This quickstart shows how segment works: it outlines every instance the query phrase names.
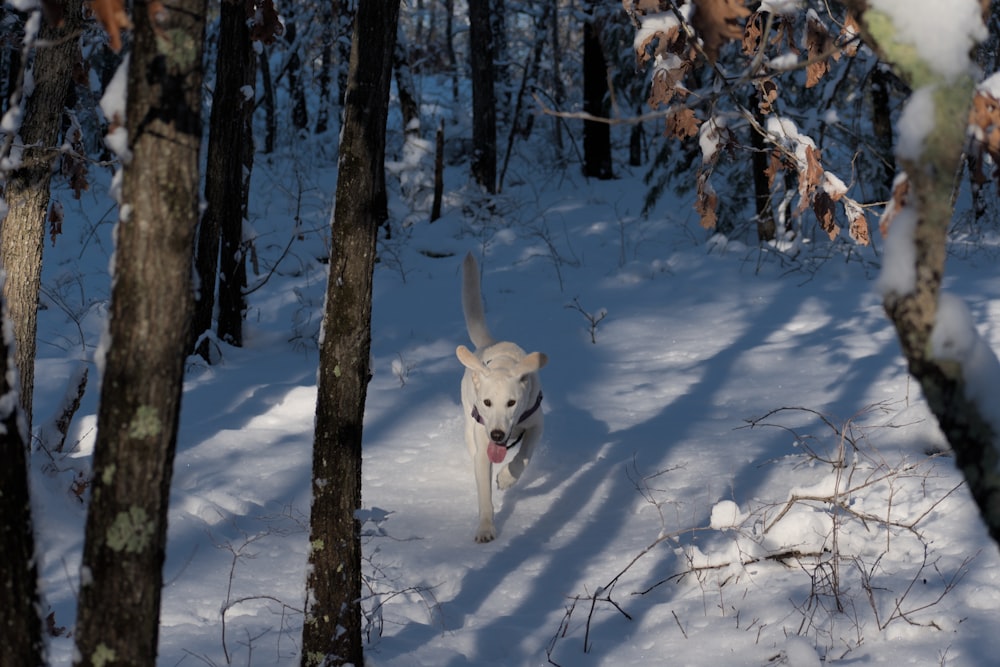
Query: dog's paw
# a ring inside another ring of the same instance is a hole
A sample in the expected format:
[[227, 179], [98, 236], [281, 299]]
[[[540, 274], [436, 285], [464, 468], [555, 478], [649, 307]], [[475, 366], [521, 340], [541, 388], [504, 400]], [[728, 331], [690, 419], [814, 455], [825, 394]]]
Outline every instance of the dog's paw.
[[517, 482], [517, 478], [510, 473], [509, 466], [504, 468], [498, 473], [496, 478], [497, 486], [500, 490], [505, 490], [509, 488]]
[[475, 541], [478, 543], [487, 543], [493, 541], [496, 536], [495, 527], [491, 522], [489, 523], [484, 522], [480, 524], [475, 536]]

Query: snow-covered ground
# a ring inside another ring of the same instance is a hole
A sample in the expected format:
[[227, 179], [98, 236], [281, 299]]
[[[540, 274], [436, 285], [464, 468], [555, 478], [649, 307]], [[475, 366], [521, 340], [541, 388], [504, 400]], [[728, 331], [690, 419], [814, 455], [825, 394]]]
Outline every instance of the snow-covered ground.
[[[382, 243], [376, 272], [371, 383], [367, 403], [363, 497], [368, 664], [383, 667], [490, 665], [920, 665], [981, 666], [1000, 655], [1000, 560], [906, 369], [874, 288], [882, 244], [855, 252], [807, 247], [795, 258], [711, 235], [699, 228], [689, 201], [667, 196], [648, 220], [638, 217], [644, 194], [640, 176], [621, 166], [616, 182], [589, 181], [524, 154], [517, 158], [491, 211], [465, 188], [465, 168], [449, 169], [445, 217], [430, 225], [393, 192], [393, 216], [416, 222]], [[324, 247], [334, 173], [296, 160], [257, 160], [252, 214], [262, 277], [276, 270], [251, 297], [245, 349], [224, 348], [220, 364], [189, 363], [172, 493], [159, 665], [297, 665], [304, 592], [317, 351], [314, 342], [325, 286]], [[73, 481], [88, 468], [95, 430], [98, 377], [92, 360], [105, 312], [111, 220], [106, 192], [95, 186], [78, 205], [67, 194], [65, 232], [47, 252], [35, 404], [38, 426], [57, 408], [82, 363], [90, 367], [90, 381], [64, 453], [33, 452], [35, 505], [47, 612], [52, 612], [51, 663], [69, 665], [85, 509]], [[468, 343], [459, 302], [459, 261], [471, 249], [481, 260], [487, 316], [494, 333], [550, 356], [543, 372], [547, 434], [519, 485], [495, 494], [499, 535], [495, 542], [477, 545], [474, 481], [462, 435], [457, 344]], [[986, 339], [1000, 346], [1000, 289], [988, 234], [950, 261], [948, 288], [967, 299]], [[292, 227], [300, 203], [303, 224]]]

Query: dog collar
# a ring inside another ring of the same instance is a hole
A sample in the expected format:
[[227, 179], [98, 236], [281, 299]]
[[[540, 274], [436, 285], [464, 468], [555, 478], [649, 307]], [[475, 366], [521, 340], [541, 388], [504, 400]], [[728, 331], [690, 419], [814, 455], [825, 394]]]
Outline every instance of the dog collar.
[[[517, 422], [519, 424], [523, 422], [533, 415], [540, 408], [543, 398], [542, 392], [539, 392], [536, 401], [532, 407], [520, 416]], [[471, 415], [478, 423], [486, 425], [476, 406], [473, 406]], [[517, 444], [516, 442], [509, 447], [511, 447]]]

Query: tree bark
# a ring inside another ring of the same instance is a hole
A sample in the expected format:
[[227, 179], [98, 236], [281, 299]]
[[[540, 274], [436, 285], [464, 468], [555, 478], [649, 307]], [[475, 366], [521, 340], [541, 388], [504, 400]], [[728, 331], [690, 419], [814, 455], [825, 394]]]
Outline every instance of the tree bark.
[[37, 323], [37, 306], [41, 280], [41, 271], [46, 219], [49, 204], [52, 165], [58, 154], [57, 147], [66, 99], [72, 85], [72, 72], [80, 57], [78, 33], [82, 25], [81, 0], [67, 0], [62, 26], [43, 24], [37, 39], [47, 45], [37, 47], [33, 67], [34, 89], [24, 104], [20, 137], [25, 147], [21, 165], [8, 176], [4, 196], [9, 208], [6, 218], [0, 221], [0, 261], [7, 276], [3, 289], [14, 330], [15, 363], [19, 372], [19, 392], [29, 435], [31, 430]]
[[[589, 15], [583, 26], [583, 81], [584, 111], [595, 117], [608, 117], [608, 82], [606, 61], [600, 39], [600, 30], [593, 17], [594, 7], [592, 1], [588, 6]], [[613, 178], [609, 124], [597, 121], [584, 120], [584, 172], [586, 176], [604, 180]]]
[[884, 308], [895, 326], [910, 373], [919, 381], [929, 406], [954, 452], [957, 465], [963, 474], [991, 537], [1000, 545], [1000, 480], [997, 435], [982, 407], [969, 396], [962, 362], [936, 356], [931, 341], [937, 315], [946, 254], [947, 232], [953, 213], [951, 194], [953, 178], [962, 158], [974, 84], [969, 73], [949, 79], [934, 72], [908, 44], [901, 48], [895, 42], [895, 33], [885, 30], [884, 21], [869, 25], [866, 15], [868, 8], [865, 0], [851, 0], [845, 4], [861, 19], [862, 35], [873, 49], [894, 66], [904, 79], [914, 87], [932, 91], [934, 106], [934, 127], [925, 137], [919, 155], [897, 155], [899, 164], [908, 177], [909, 189], [905, 207], [917, 216], [911, 238], [893, 240], [895, 233], [910, 233], [906, 228], [890, 233], [890, 243], [900, 242], [913, 245], [914, 285], [907, 289], [892, 287], [884, 289]]
[[[246, 218], [250, 175], [252, 171], [254, 152], [252, 116], [253, 98], [247, 99], [243, 92], [246, 88], [253, 89], [256, 78], [254, 55], [247, 22], [254, 9], [243, 2], [235, 2], [231, 9], [227, 27], [232, 36], [225, 46], [227, 66], [216, 83], [217, 91], [221, 78], [226, 78], [220, 107], [213, 105], [211, 133], [220, 135], [220, 142], [216, 149], [223, 152], [218, 163], [212, 163], [210, 156], [206, 194], [209, 210], [217, 219], [220, 237], [219, 268], [219, 301], [217, 331], [219, 339], [233, 346], [242, 347], [246, 303], [244, 291], [246, 286], [246, 245], [244, 241], [244, 222]], [[222, 61], [223, 43], [220, 35], [220, 62]], [[208, 186], [211, 182], [215, 186], [210, 192]]]
[[[0, 454], [4, 462], [0, 467], [0, 555], [0, 624], [0, 634], [3, 638], [3, 645], [0, 651], [0, 667], [35, 667], [43, 664], [44, 647], [39, 610], [38, 575], [29, 492], [28, 446], [26, 442], [22, 413], [16, 403], [9, 406], [0, 418]], [[3, 372], [0, 376], [0, 395], [7, 396], [17, 392], [11, 385], [7, 379], [13, 376], [9, 363], [14, 357], [10, 342], [5, 336], [0, 342], [0, 354]], [[6, 307], [0, 295], [0, 317], [7, 319]]]
[[371, 334], [372, 284], [379, 219], [375, 209], [380, 196], [378, 174], [384, 171], [385, 135], [394, 46], [399, 10], [399, 2], [360, 2], [352, 42], [350, 72], [346, 91], [335, 210], [331, 226], [332, 238], [328, 285], [321, 340], [312, 478], [312, 502], [309, 565], [301, 664], [305, 667], [352, 664], [363, 665], [361, 613], [361, 557], [360, 524], [356, 516], [361, 500], [362, 429], [367, 386], [371, 373], [369, 365]]
[[[292, 97], [292, 125], [298, 130], [306, 130], [309, 124], [307, 106], [304, 87], [302, 82], [301, 61], [297, 39], [297, 31], [294, 19], [285, 21], [285, 31], [284, 35], [286, 44], [290, 51], [287, 69], [289, 80], [289, 91]], [[295, 7], [294, 3], [289, 7]]]
[[194, 351], [210, 362], [210, 340], [199, 338], [212, 327], [216, 284], [220, 269], [220, 234], [224, 234], [223, 276], [232, 280], [220, 280], [219, 338], [233, 345], [242, 345], [242, 325], [245, 308], [240, 266], [245, 279], [245, 262], [236, 260], [242, 258], [243, 222], [246, 215], [248, 178], [253, 162], [252, 116], [255, 97], [245, 95], [245, 90], [253, 90], [256, 77], [255, 60], [248, 23], [248, 8], [243, 0], [222, 0], [221, 5], [215, 87], [212, 97], [205, 183], [206, 208], [199, 226], [195, 266], [198, 277], [197, 295], [192, 330]]
[[[755, 128], [751, 126], [752, 163], [754, 190], [756, 224], [759, 242], [773, 241], [776, 236], [776, 226], [772, 203], [772, 193], [766, 172], [769, 162], [769, 155], [764, 138]], [[759, 108], [760, 96], [755, 88], [748, 103], [759, 126], [763, 127], [767, 124]]]
[[490, 194], [495, 194], [497, 178], [496, 105], [494, 86], [494, 44], [490, 16], [490, 0], [469, 0], [470, 56], [473, 99], [473, 154], [471, 168], [473, 179]]
[[192, 309], [192, 270], [194, 232], [198, 217], [199, 193], [198, 163], [201, 132], [202, 59], [205, 18], [205, 0], [178, 0], [168, 5], [135, 0], [133, 46], [128, 74], [126, 124], [132, 158], [124, 166], [109, 322], [110, 346], [107, 352], [99, 406], [90, 505], [87, 518], [78, 609], [75, 665], [155, 665], [156, 658], [169, 494]]

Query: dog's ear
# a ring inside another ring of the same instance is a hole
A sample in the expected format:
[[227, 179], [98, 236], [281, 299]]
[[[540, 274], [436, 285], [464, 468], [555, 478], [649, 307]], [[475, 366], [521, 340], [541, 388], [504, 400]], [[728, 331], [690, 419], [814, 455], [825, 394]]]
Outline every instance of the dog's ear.
[[463, 365], [471, 370], [482, 373], [488, 370], [479, 358], [464, 345], [459, 345], [456, 350], [456, 356]]
[[548, 358], [544, 353], [536, 352], [527, 355], [520, 361], [515, 369], [516, 373], [522, 376], [538, 371], [547, 364]]

